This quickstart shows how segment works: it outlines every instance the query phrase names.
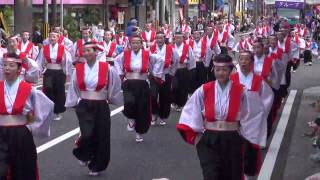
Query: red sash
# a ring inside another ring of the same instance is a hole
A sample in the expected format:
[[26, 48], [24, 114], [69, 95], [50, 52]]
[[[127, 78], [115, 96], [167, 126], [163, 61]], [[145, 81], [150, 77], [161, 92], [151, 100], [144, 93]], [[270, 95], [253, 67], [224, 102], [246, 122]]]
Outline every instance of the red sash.
[[154, 54], [156, 51], [156, 43], [155, 43], [151, 45], [150, 48], [150, 52]]
[[[250, 91], [259, 92], [260, 90], [263, 79], [262, 77], [254, 73], [253, 76], [252, 82], [251, 85]], [[239, 73], [237, 72], [230, 75], [230, 80], [231, 80], [235, 83], [240, 84], [240, 80]]]
[[223, 37], [221, 41], [221, 43], [225, 43], [227, 41], [228, 37], [228, 32], [226, 30], [223, 35]]
[[[216, 121], [215, 116], [215, 81], [211, 82], [210, 82], [203, 85], [204, 96], [205, 112], [205, 117], [206, 121], [211, 122], [212, 122]], [[237, 121], [236, 120], [237, 116], [240, 109], [240, 107], [241, 95], [243, 90], [243, 86], [239, 84], [233, 83], [232, 83], [230, 92], [229, 105], [228, 113], [226, 121], [231, 122]]]
[[202, 37], [201, 48], [200, 57], [203, 58], [204, 58], [206, 54], [207, 44], [207, 39], [205, 36], [203, 39]]
[[298, 46], [299, 43], [299, 36], [297, 34], [295, 37], [295, 41]]
[[277, 48], [277, 52], [276, 53], [272, 52], [271, 55], [271, 57], [275, 60], [281, 60], [282, 58], [282, 53], [283, 53], [281, 48]]
[[[151, 36], [149, 42], [150, 42], [154, 41], [156, 33], [154, 32], [156, 31], [151, 31]], [[147, 42], [148, 40], [147, 39], [146, 32], [142, 32], [141, 34], [143, 41]]]
[[112, 57], [112, 55], [114, 52], [116, 48], [116, 43], [111, 42], [111, 43], [108, 54], [105, 56], [110, 57]]
[[126, 36], [123, 36], [122, 39], [122, 44], [120, 44], [120, 39], [118, 38], [120, 38], [118, 34], [116, 37], [116, 41], [118, 45], [124, 45], [125, 43]]
[[260, 31], [261, 28], [257, 27], [256, 28], [256, 34], [261, 35], [263, 34], [263, 27], [262, 30], [261, 34]]
[[[140, 73], [146, 73], [148, 72], [149, 58], [149, 51], [143, 50], [142, 48], [142, 67], [140, 71]], [[131, 50], [128, 50], [124, 51], [124, 68], [126, 72], [132, 72], [130, 64], [131, 64]]]
[[193, 39], [189, 38], [189, 42], [188, 44], [193, 50], [194, 46], [194, 42]]
[[[60, 44], [59, 43], [58, 48], [56, 63], [59, 64], [63, 61], [62, 60], [64, 52], [64, 46]], [[48, 63], [51, 63], [50, 52], [50, 45], [45, 45], [43, 48], [43, 50], [44, 56]]]
[[266, 56], [264, 60], [263, 66], [262, 70], [261, 75], [263, 78], [263, 79], [267, 79], [270, 73], [271, 72], [273, 59], [270, 57]]
[[189, 45], [185, 44], [183, 44], [183, 48], [181, 57], [180, 58], [180, 64], [184, 64], [185, 61], [187, 57], [189, 48]]
[[[28, 55], [31, 49], [33, 48], [34, 44], [32, 42], [28, 41], [27, 43], [28, 43], [26, 48], [24, 52], [25, 53]], [[21, 51], [22, 51], [21, 47], [22, 49], [22, 43], [21, 41], [18, 45], [18, 49]]]
[[164, 68], [169, 68], [172, 63], [172, 57], [173, 49], [171, 45], [166, 45], [166, 50], [165, 59], [165, 63]]
[[[98, 81], [96, 88], [96, 91], [98, 91], [105, 87], [108, 83], [107, 77], [108, 75], [108, 70], [109, 66], [107, 62], [101, 62], [100, 60], [99, 64]], [[80, 90], [82, 91], [86, 91], [86, 88], [84, 80], [85, 74], [85, 63], [80, 63], [76, 65], [76, 72], [77, 82]]]
[[227, 22], [226, 27], [225, 29], [228, 33], [230, 28], [230, 23], [228, 23]]
[[[12, 112], [11, 114], [16, 115], [22, 114], [23, 110], [23, 109], [30, 94], [32, 89], [32, 85], [26, 82], [22, 81], [19, 85], [15, 100], [13, 105]], [[8, 115], [9, 113], [7, 111], [5, 104], [5, 98], [4, 85], [4, 81], [1, 81], [0, 84], [0, 114], [3, 115]]]
[[218, 40], [218, 31], [215, 31], [213, 35], [213, 37], [210, 44], [210, 48], [213, 49], [215, 46]]
[[312, 44], [312, 42], [310, 42], [306, 41], [306, 48], [310, 48]]
[[83, 57], [83, 40], [81, 39], [80, 38], [77, 42], [77, 48], [79, 57]]
[[60, 35], [58, 40], [58, 44], [62, 44], [65, 37], [62, 35]]
[[289, 54], [287, 53], [289, 53], [289, 49], [291, 45], [291, 41], [290, 36], [287, 36], [287, 38], [285, 42], [285, 53]]

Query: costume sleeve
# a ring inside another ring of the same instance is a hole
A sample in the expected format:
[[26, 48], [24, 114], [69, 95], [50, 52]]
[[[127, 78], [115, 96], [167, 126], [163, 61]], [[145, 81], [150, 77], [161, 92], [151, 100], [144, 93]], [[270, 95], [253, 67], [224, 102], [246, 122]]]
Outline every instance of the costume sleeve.
[[27, 126], [34, 136], [41, 137], [49, 137], [50, 135], [50, 125], [53, 119], [54, 115], [53, 116], [54, 103], [42, 92], [33, 88], [31, 92], [32, 93], [31, 98], [33, 109], [34, 117], [34, 121], [30, 124], [27, 125]]
[[123, 62], [124, 64], [123, 51], [122, 53], [118, 55], [115, 59], [114, 64], [115, 70], [117, 71], [118, 75], [124, 75], [124, 71]]
[[258, 92], [248, 91], [244, 91], [243, 94], [241, 101], [240, 110], [240, 132], [243, 137], [253, 144], [255, 144], [263, 147], [266, 145], [267, 127], [267, 121], [263, 118], [264, 112], [264, 107], [259, 95]]
[[27, 71], [26, 69], [25, 77], [24, 77], [26, 81], [33, 83], [37, 83], [38, 80], [40, 75], [40, 69], [36, 61], [30, 58], [27, 58], [27, 62], [26, 62], [28, 67]]
[[41, 73], [44, 71], [44, 67], [45, 59], [44, 60], [45, 56], [44, 58], [43, 47], [40, 51], [36, 61], [38, 65], [39, 69]]
[[229, 32], [228, 39], [227, 45], [229, 49], [232, 49], [234, 46], [235, 40], [234, 36], [232, 36]]
[[69, 108], [77, 105], [80, 98], [80, 91], [78, 87], [76, 76], [76, 69], [72, 74], [66, 97], [65, 107]]
[[192, 48], [190, 47], [189, 46], [188, 53], [188, 63], [187, 67], [188, 65], [188, 70], [190, 70], [196, 68], [196, 61], [194, 57]]
[[35, 60], [36, 60], [39, 53], [39, 47], [34, 45], [33, 45], [32, 52], [32, 59]]
[[121, 81], [119, 76], [117, 72], [114, 68], [115, 67], [109, 66], [108, 79], [108, 102], [115, 105], [121, 105], [123, 102], [123, 95], [121, 91]]
[[264, 107], [264, 115], [263, 119], [266, 121], [271, 109], [273, 102], [274, 98], [274, 94], [272, 90], [268, 84], [266, 82], [262, 81], [261, 88], [259, 94], [261, 98], [262, 103]]
[[198, 88], [187, 102], [183, 109], [180, 117], [179, 122], [176, 126], [177, 129], [185, 141], [190, 144], [195, 144], [195, 140], [198, 134], [200, 134], [204, 132], [204, 118], [203, 120], [204, 104], [203, 100], [204, 98], [203, 87], [201, 86], [202, 87]]

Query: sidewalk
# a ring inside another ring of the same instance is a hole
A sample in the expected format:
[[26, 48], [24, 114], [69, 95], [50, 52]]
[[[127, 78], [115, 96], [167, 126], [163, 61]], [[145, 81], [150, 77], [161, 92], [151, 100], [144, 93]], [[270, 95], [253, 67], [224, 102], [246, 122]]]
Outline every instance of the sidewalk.
[[312, 146], [312, 142], [311, 138], [306, 137], [302, 134], [310, 130], [307, 124], [307, 122], [314, 120], [318, 114], [315, 109], [312, 105], [317, 99], [320, 99], [320, 86], [316, 87], [312, 87], [304, 90], [302, 95], [299, 109], [296, 118], [295, 125], [293, 125], [292, 133], [291, 142], [289, 142], [290, 146], [288, 148], [287, 159], [286, 161], [282, 179], [299, 180], [303, 180], [309, 176], [320, 172], [320, 163], [316, 163], [310, 160], [309, 156], [317, 150]]

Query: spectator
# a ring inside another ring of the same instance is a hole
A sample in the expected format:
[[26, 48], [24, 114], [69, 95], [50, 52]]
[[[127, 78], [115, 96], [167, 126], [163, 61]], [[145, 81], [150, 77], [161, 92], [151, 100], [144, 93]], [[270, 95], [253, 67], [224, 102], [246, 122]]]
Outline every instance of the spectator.
[[138, 25], [138, 21], [137, 20], [133, 18], [133, 20], [132, 18], [128, 24], [127, 31], [126, 29], [126, 34], [128, 37], [132, 37], [131, 36], [139, 31], [139, 27], [136, 25]]
[[35, 26], [34, 29], [34, 31], [32, 35], [32, 42], [36, 45], [42, 44], [43, 40], [44, 40], [42, 35], [40, 31], [40, 28], [37, 26]]

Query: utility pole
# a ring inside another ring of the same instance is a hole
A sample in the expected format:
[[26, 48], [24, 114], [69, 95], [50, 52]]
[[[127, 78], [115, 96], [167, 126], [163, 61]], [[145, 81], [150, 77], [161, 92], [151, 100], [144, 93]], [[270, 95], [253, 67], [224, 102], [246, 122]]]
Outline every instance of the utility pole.
[[42, 34], [44, 38], [47, 38], [48, 37], [49, 29], [48, 13], [48, 0], [44, 0], [43, 2], [43, 6], [44, 20], [43, 28], [43, 32]]
[[51, 3], [51, 10], [52, 8], [51, 17], [51, 26], [55, 26], [57, 22], [56, 18], [57, 14], [57, 2], [56, 4], [57, 1], [56, 0], [52, 0]]
[[63, 22], [64, 10], [63, 5], [64, 7], [63, 2], [64, 4], [63, 0], [60, 0], [60, 26], [63, 30]]
[[16, 33], [20, 33], [20, 32], [25, 30], [31, 32], [32, 32], [32, 24], [33, 12], [32, 0], [15, 0], [14, 7], [14, 32]]

